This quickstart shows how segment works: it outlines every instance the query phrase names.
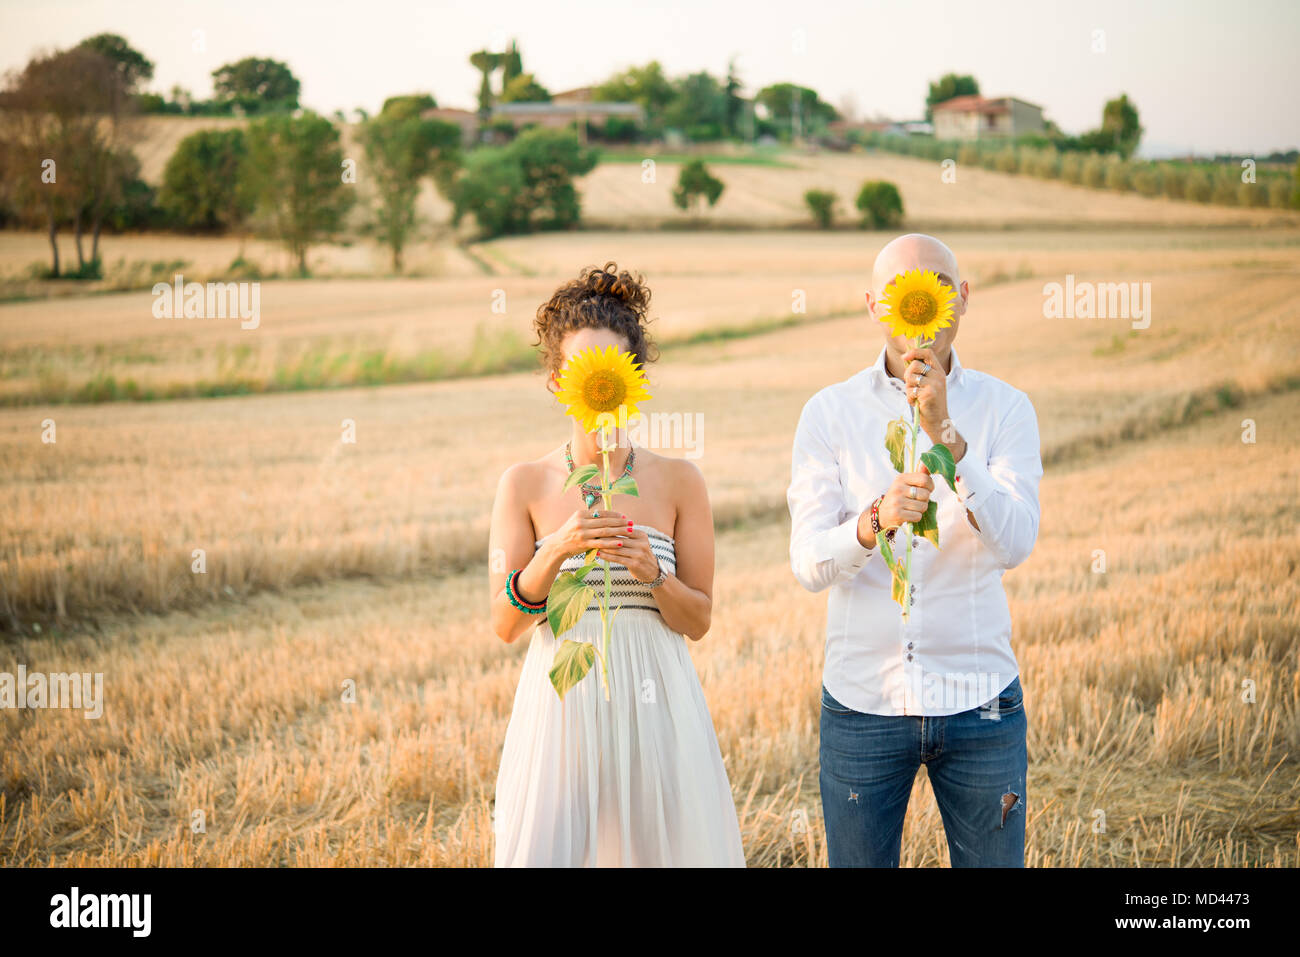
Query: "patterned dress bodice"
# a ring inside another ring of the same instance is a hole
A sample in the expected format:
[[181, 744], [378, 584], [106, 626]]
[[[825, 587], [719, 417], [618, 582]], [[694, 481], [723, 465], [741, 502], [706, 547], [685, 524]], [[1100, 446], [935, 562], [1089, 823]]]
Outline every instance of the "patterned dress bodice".
[[[639, 581], [619, 562], [610, 562], [610, 607], [639, 608], [658, 611], [658, 606], [647, 583]], [[655, 528], [644, 525], [632, 526], [645, 531], [652, 551], [665, 572], [675, 574], [676, 569], [674, 540]], [[592, 599], [587, 608], [589, 612], [599, 610], [599, 602], [604, 593], [604, 562], [598, 561], [585, 578], [585, 583], [593, 589]], [[561, 571], [574, 571], [582, 566], [586, 553], [580, 553], [567, 558], [561, 566]], [[543, 539], [535, 542], [535, 550], [542, 544]]]

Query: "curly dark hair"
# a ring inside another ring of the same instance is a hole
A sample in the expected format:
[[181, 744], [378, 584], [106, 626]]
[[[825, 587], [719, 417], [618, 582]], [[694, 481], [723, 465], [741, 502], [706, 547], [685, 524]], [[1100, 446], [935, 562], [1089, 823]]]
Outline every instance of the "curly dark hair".
[[623, 336], [635, 361], [644, 365], [658, 359], [658, 350], [645, 328], [650, 320], [647, 315], [651, 294], [641, 275], [618, 270], [617, 263], [610, 261], [604, 267], [590, 266], [583, 269], [578, 278], [562, 285], [549, 300], [538, 308], [533, 325], [543, 367], [549, 373], [558, 373], [566, 358], [561, 346], [566, 335], [578, 329], [593, 328], [609, 329]]

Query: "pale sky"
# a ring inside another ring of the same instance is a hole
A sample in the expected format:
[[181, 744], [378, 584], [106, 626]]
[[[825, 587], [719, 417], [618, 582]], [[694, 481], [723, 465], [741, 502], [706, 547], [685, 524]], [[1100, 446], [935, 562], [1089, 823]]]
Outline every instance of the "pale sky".
[[[956, 0], [925, 3], [864, 0], [617, 2], [613, 0], [473, 0], [469, 2], [386, 0], [0, 0], [0, 69], [17, 69], [37, 50], [67, 47], [97, 32], [119, 32], [157, 65], [151, 89], [163, 93], [177, 83], [203, 99], [211, 94], [211, 70], [248, 55], [286, 61], [302, 83], [302, 103], [323, 113], [362, 107], [374, 113], [389, 94], [432, 91], [440, 105], [473, 108], [479, 75], [468, 63], [469, 53], [518, 39], [526, 69], [553, 91], [599, 82], [621, 68], [658, 58], [670, 76], [703, 69], [721, 77], [734, 55], [748, 94], [771, 82], [791, 81], [813, 88], [838, 108], [851, 96], [860, 115], [905, 119], [920, 118], [928, 82], [947, 72], [972, 73], [987, 96], [1013, 95], [1038, 104], [1068, 133], [1097, 127], [1105, 100], [1125, 91], [1140, 109], [1146, 156], [1188, 152], [1260, 154], [1300, 146], [1300, 111], [1293, 98], [1300, 85], [1300, 0], [1087, 0]], [[1093, 52], [1095, 36], [1104, 42], [1104, 52]]]

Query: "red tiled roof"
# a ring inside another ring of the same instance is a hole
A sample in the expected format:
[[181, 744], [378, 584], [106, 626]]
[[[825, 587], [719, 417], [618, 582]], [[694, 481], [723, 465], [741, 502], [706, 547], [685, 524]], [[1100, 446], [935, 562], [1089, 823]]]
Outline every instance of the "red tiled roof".
[[961, 112], [991, 114], [1005, 113], [1009, 111], [1009, 106], [1006, 98], [996, 99], [986, 99], [978, 95], [963, 95], [945, 101], [933, 107], [933, 112]]

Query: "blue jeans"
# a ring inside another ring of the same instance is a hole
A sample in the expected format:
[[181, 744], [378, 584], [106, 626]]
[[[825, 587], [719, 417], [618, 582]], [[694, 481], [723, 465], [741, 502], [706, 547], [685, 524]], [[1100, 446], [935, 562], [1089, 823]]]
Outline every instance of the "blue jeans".
[[1024, 867], [1027, 752], [1025, 710], [1018, 676], [999, 694], [997, 702], [945, 717], [886, 716], [856, 712], [842, 705], [823, 688], [820, 728], [820, 787], [830, 867], [898, 867], [904, 818], [917, 769], [924, 762], [943, 820], [952, 866]]

